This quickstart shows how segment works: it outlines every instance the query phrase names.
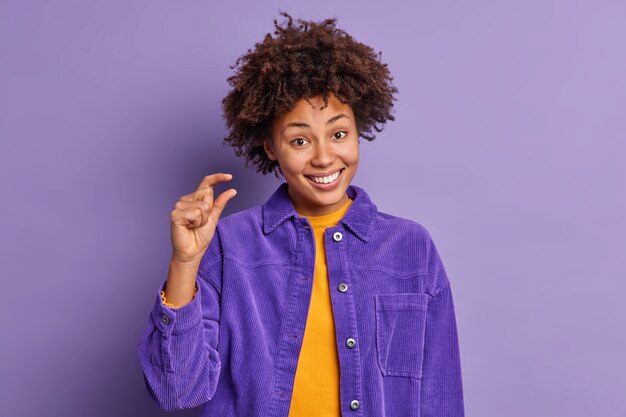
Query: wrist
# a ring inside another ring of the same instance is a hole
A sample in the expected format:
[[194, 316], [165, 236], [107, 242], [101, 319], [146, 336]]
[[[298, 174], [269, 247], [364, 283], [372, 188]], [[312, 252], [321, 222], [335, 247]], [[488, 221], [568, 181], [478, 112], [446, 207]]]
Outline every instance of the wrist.
[[170, 262], [169, 269], [168, 278], [164, 288], [164, 296], [168, 302], [177, 306], [183, 306], [190, 302], [194, 297], [196, 288], [196, 279], [199, 269], [199, 261], [180, 262], [173, 258]]
[[190, 259], [183, 260], [179, 258], [173, 254], [170, 259], [170, 265], [180, 270], [185, 270], [198, 269], [202, 259], [202, 255], [198, 255], [197, 257]]
[[[173, 303], [168, 302], [166, 298], [165, 291], [161, 290], [160, 295], [162, 299], [163, 304], [171, 308], [179, 308], [182, 306], [171, 304]], [[195, 298], [195, 297], [197, 293], [197, 283], [196, 283], [192, 297], [192, 299]]]

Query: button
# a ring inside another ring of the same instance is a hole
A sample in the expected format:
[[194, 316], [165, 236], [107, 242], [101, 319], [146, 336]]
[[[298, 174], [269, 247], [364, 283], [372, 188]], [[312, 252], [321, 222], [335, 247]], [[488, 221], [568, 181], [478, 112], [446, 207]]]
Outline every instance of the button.
[[342, 239], [342, 234], [339, 232], [335, 232], [333, 235], [333, 240], [337, 242], [341, 241]]
[[340, 285], [339, 283], [338, 289], [340, 292], [345, 293], [347, 291], [348, 287], [349, 286], [345, 283], [341, 283]]
[[165, 315], [163, 315], [161, 319], [162, 319], [162, 321], [165, 325], [169, 325], [170, 321], [170, 320], [169, 316]]
[[356, 345], [356, 343], [355, 339], [351, 338], [348, 338], [346, 341], [346, 346], [351, 349]]
[[360, 402], [357, 400], [352, 400], [350, 404], [350, 408], [353, 410], [358, 410], [360, 406]]

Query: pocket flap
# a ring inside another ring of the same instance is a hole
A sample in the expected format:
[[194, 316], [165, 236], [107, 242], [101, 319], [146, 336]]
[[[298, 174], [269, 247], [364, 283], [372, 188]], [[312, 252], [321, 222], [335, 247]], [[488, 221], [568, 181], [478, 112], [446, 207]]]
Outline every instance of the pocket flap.
[[402, 294], [375, 294], [376, 309], [380, 310], [426, 310], [430, 296], [428, 294], [418, 293], [404, 293]]

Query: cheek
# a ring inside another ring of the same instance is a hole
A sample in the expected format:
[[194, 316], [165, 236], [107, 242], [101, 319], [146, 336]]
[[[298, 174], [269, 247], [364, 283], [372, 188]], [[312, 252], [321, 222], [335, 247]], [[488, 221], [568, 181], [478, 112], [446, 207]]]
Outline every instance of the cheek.
[[302, 172], [306, 165], [306, 161], [301, 159], [303, 158], [299, 158], [292, 156], [288, 156], [281, 161], [281, 167], [284, 173], [296, 175]]
[[344, 161], [345, 162], [349, 164], [357, 165], [359, 160], [359, 149], [358, 144], [354, 143], [356, 144], [354, 146], [347, 149], [341, 154]]

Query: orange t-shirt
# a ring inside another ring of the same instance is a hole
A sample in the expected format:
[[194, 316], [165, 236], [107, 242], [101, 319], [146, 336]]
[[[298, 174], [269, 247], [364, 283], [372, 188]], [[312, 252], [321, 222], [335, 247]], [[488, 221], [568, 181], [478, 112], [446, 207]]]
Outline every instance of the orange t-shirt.
[[316, 252], [312, 294], [300, 355], [298, 361], [291, 401], [289, 417], [341, 417], [339, 389], [339, 364], [335, 333], [335, 328], [328, 279], [326, 257], [324, 247], [324, 228], [336, 226], [352, 203], [350, 198], [343, 207], [332, 213], [320, 216], [306, 216], [313, 227], [316, 245]]

